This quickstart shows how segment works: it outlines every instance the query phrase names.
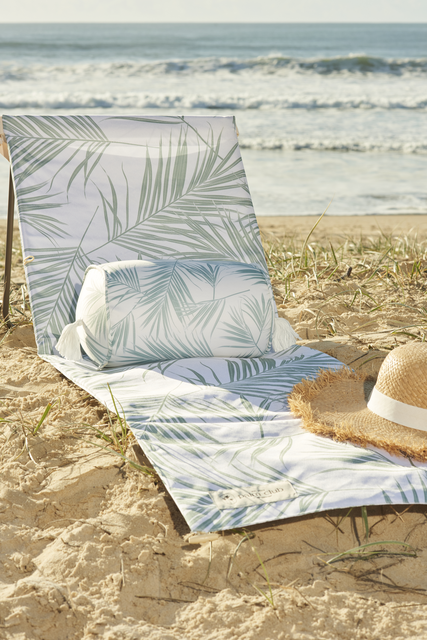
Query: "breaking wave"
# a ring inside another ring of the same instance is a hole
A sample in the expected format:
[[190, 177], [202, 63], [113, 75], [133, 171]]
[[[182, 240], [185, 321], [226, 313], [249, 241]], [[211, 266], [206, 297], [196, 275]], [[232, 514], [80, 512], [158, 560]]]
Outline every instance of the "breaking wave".
[[245, 138], [243, 135], [240, 141], [241, 149], [270, 150], [284, 150], [301, 151], [305, 150], [326, 151], [351, 152], [381, 152], [411, 154], [427, 154], [427, 142], [414, 141], [352, 140], [327, 139], [317, 140], [301, 140], [277, 138]]
[[422, 76], [427, 75], [427, 58], [400, 58], [392, 59], [359, 54], [332, 57], [300, 58], [290, 57], [279, 54], [244, 59], [211, 57], [205, 58], [150, 61], [129, 61], [105, 63], [87, 63], [64, 65], [17, 65], [13, 63], [1, 63], [0, 68], [0, 81], [18, 81], [56, 76], [83, 77], [93, 76], [112, 77], [135, 77], [151, 75], [236, 74], [286, 75], [293, 74], [337, 75], [361, 75], [384, 74], [394, 76], [405, 76], [409, 75]]
[[376, 109], [395, 110], [399, 109], [410, 110], [427, 110], [427, 90], [424, 96], [403, 96], [399, 99], [377, 96], [371, 98], [361, 97], [292, 97], [245, 95], [230, 96], [218, 95], [177, 95], [140, 93], [136, 92], [120, 93], [101, 92], [92, 94], [88, 92], [30, 92], [20, 94], [12, 92], [0, 94], [0, 108], [9, 110], [26, 108], [41, 109], [110, 109], [114, 108], [125, 109], [170, 109], [174, 108], [191, 109], [236, 110], [289, 110], [298, 109], [305, 110], [336, 109], [347, 110], [360, 109], [365, 110]]

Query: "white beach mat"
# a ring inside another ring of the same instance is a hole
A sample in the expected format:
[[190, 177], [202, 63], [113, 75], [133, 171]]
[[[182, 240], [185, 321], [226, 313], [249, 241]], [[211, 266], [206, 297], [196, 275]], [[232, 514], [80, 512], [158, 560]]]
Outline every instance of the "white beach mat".
[[315, 376], [320, 368], [342, 366], [333, 357], [297, 345], [285, 351], [258, 358], [198, 358], [97, 371], [88, 359], [81, 364], [65, 361], [54, 350], [64, 325], [74, 321], [76, 304], [86, 266], [119, 260], [162, 258], [237, 261], [257, 264], [267, 270], [232, 117], [3, 116], [3, 125], [11, 157], [17, 198], [24, 258], [31, 258], [25, 266], [39, 355], [110, 408], [114, 409], [109, 389], [123, 408], [130, 427], [193, 530], [210, 531], [243, 526], [332, 508], [370, 504], [427, 502], [427, 466], [314, 436], [302, 430], [287, 408], [286, 397], [293, 385], [303, 378]]

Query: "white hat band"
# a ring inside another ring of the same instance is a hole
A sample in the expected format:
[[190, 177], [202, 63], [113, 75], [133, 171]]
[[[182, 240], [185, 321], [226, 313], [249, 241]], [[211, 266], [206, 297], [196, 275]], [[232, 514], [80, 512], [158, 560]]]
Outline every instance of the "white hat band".
[[420, 430], [427, 432], [427, 409], [417, 407], [403, 403], [387, 396], [374, 387], [371, 396], [367, 405], [368, 409], [377, 415], [387, 420], [409, 428]]

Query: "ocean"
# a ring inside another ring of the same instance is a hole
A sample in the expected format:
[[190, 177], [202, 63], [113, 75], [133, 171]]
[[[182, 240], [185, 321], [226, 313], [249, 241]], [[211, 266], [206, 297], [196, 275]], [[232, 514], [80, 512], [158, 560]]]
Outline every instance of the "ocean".
[[[18, 24], [3, 24], [0, 33], [0, 112], [44, 114], [234, 114], [239, 129], [242, 154], [257, 215], [318, 215], [330, 204], [329, 215], [427, 214], [427, 24]], [[0, 218], [6, 215], [8, 164], [0, 157]]]

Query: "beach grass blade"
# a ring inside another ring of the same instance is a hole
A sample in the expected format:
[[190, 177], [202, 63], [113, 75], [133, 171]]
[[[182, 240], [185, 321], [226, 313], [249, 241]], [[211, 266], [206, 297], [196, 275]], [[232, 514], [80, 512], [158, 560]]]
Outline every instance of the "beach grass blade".
[[366, 506], [362, 506], [361, 509], [362, 516], [365, 528], [365, 532], [366, 540], [367, 542], [369, 539], [369, 532], [370, 532], [368, 520], [367, 511]]
[[255, 554], [263, 570], [268, 587], [268, 593], [267, 593], [252, 582], [248, 580], [249, 584], [264, 598], [265, 598], [272, 608], [275, 609], [274, 598], [267, 570], [257, 550], [250, 541], [251, 539], [255, 538], [255, 534], [247, 531], [236, 531], [237, 534], [243, 536], [237, 545], [232, 557], [231, 556], [229, 568], [227, 574], [227, 580], [229, 579], [233, 565], [235, 561], [238, 552], [241, 546], [244, 542], [248, 541], [254, 554]]
[[[372, 542], [344, 551], [324, 563], [329, 565], [342, 559], [345, 559], [356, 556], [356, 559], [365, 559], [380, 555], [395, 555], [413, 557], [417, 557], [416, 551], [414, 547], [407, 543], [399, 541], [381, 541], [377, 542]], [[365, 550], [372, 547], [384, 546], [386, 545], [399, 545], [411, 550], [410, 552], [403, 551], [399, 552], [385, 551], [383, 549], [373, 550], [365, 554]]]
[[229, 579], [233, 566], [236, 556], [242, 544], [250, 539], [255, 537], [255, 534], [254, 534], [250, 532], [246, 532], [244, 533], [237, 531], [238, 535], [243, 535], [242, 539], [238, 543], [231, 559], [230, 562], [229, 568], [227, 574], [227, 580]]
[[263, 570], [268, 587], [269, 593], [268, 594], [258, 587], [255, 584], [251, 583], [258, 593], [266, 599], [273, 609], [275, 609], [274, 597], [273, 594], [268, 574], [265, 566], [259, 554], [254, 546], [250, 542], [251, 549], [255, 554]]
[[123, 453], [112, 448], [83, 438], [79, 438], [83, 441], [104, 450], [109, 454], [117, 456], [121, 458], [124, 462], [129, 464], [133, 468], [149, 476], [154, 477], [158, 477], [155, 471], [132, 460]]
[[308, 242], [312, 234], [326, 213], [332, 203], [333, 199], [332, 198], [328, 205], [324, 211], [313, 226], [307, 236], [304, 242], [301, 252], [300, 264], [300, 268], [302, 268], [303, 264], [303, 260], [305, 256]]
[[53, 407], [57, 404], [61, 405], [60, 404], [60, 398], [57, 398], [57, 399], [50, 403], [48, 403], [38, 423], [32, 432], [32, 435], [36, 435], [39, 430], [48, 416]]

